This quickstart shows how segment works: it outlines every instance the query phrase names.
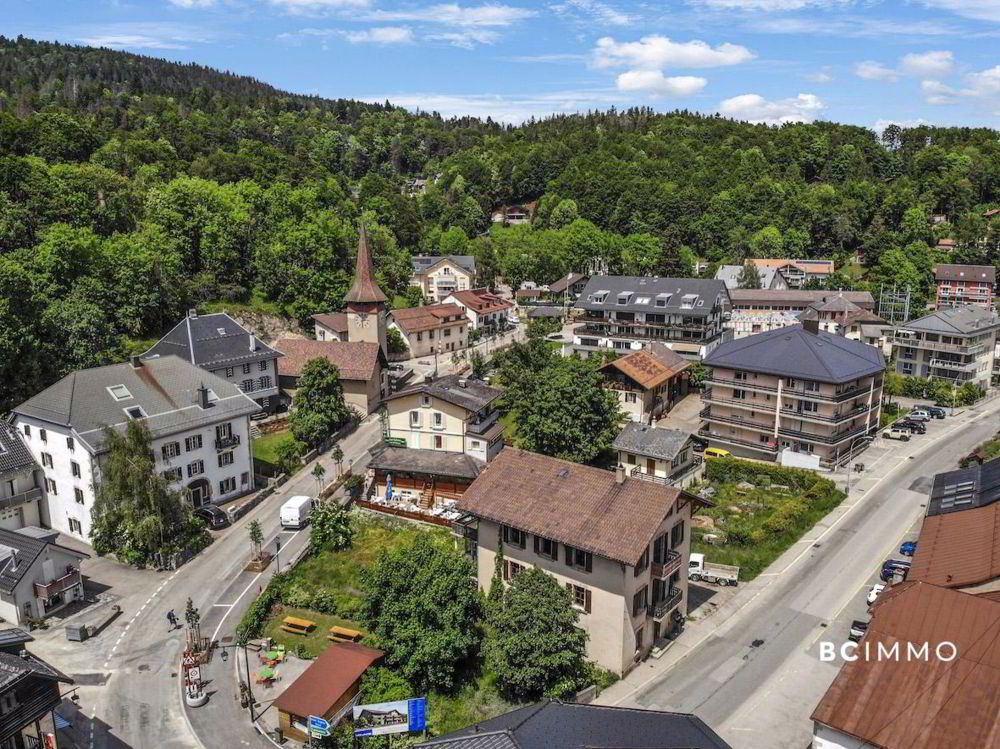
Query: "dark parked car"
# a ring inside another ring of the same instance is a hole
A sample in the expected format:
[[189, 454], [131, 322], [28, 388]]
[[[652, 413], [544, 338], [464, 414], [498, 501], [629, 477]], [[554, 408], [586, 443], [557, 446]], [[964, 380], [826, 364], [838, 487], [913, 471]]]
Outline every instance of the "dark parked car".
[[912, 541], [908, 541], [903, 543], [900, 548], [899, 551], [900, 554], [906, 556], [913, 556], [917, 547], [917, 543]]
[[944, 419], [946, 415], [945, 409], [937, 406], [929, 406], [925, 409], [934, 419]]
[[854, 642], [859, 642], [867, 631], [869, 624], [866, 622], [859, 620], [854, 620], [851, 625], [849, 635], [849, 639]]
[[884, 562], [880, 573], [880, 578], [883, 582], [887, 582], [893, 579], [896, 574], [900, 574], [905, 578], [911, 566], [911, 562], [904, 560], [889, 559]]
[[926, 434], [926, 427], [924, 422], [904, 418], [896, 422], [895, 426], [909, 430], [913, 433], [922, 434]]
[[213, 506], [204, 506], [194, 510], [193, 514], [197, 517], [203, 520], [210, 529], [218, 529], [223, 528], [229, 525], [229, 519], [226, 513], [218, 508]]

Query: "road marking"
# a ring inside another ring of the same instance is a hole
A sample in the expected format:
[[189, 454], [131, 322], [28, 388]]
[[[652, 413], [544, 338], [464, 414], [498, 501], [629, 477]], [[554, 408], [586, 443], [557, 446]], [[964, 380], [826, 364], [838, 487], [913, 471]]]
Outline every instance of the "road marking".
[[212, 607], [229, 608], [230, 608], [235, 604], [213, 604]]

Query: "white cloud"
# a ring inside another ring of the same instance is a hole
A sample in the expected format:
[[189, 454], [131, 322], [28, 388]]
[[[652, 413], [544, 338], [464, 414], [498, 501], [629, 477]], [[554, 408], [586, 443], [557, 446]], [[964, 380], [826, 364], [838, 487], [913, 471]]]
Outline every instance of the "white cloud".
[[943, 105], [955, 103], [963, 93], [947, 85], [935, 80], [925, 80], [921, 82], [921, 89], [928, 104], [937, 105]]
[[462, 31], [428, 34], [425, 38], [432, 41], [443, 41], [454, 46], [465, 49], [472, 49], [478, 44], [490, 45], [496, 43], [501, 35], [494, 31], [483, 29], [467, 29]]
[[904, 56], [900, 59], [900, 70], [911, 75], [923, 77], [936, 77], [948, 75], [954, 68], [955, 63], [953, 53], [949, 51], [930, 51], [925, 53], [911, 53]]
[[827, 14], [823, 17], [786, 16], [753, 18], [747, 22], [751, 30], [763, 33], [782, 34], [806, 34], [826, 36], [836, 35], [851, 38], [883, 38], [889, 35], [913, 37], [929, 37], [967, 35], [967, 31], [959, 26], [943, 23], [939, 20], [929, 21], [916, 20], [908, 21], [854, 15], [831, 17]]
[[978, 96], [985, 97], [1000, 97], [1000, 65], [975, 73], [969, 74], [966, 78], [971, 90]]
[[874, 123], [873, 128], [876, 132], [881, 133], [889, 126], [894, 125], [904, 128], [912, 128], [928, 124], [928, 121], [922, 118], [916, 118], [907, 120], [879, 119]]
[[364, 8], [370, 5], [370, 0], [270, 0], [271, 4], [283, 9], [289, 13], [297, 15], [317, 15], [347, 8]]
[[554, 114], [570, 114], [622, 104], [626, 101], [619, 94], [588, 91], [566, 91], [532, 96], [516, 96], [496, 94], [455, 95], [451, 94], [417, 93], [364, 97], [367, 101], [380, 102], [387, 101], [414, 111], [437, 112], [446, 117], [457, 117], [470, 116], [482, 118], [490, 117], [496, 121], [518, 124], [528, 119], [545, 117]]
[[856, 64], [854, 68], [855, 75], [860, 78], [868, 80], [879, 80], [893, 82], [897, 80], [898, 75], [896, 71], [877, 62], [873, 61], [865, 61]]
[[64, 38], [68, 37], [78, 42], [91, 46], [107, 47], [114, 49], [186, 49], [192, 44], [208, 43], [216, 39], [217, 35], [200, 27], [183, 24], [126, 22], [95, 25], [87, 25], [76, 27], [68, 32], [56, 35]]
[[694, 4], [717, 9], [730, 10], [761, 11], [783, 11], [798, 10], [811, 7], [823, 7], [847, 4], [851, 0], [695, 0]]
[[719, 104], [718, 110], [722, 115], [740, 120], [771, 125], [777, 125], [796, 122], [813, 122], [825, 107], [820, 98], [813, 94], [800, 93], [795, 97], [778, 100], [768, 100], [757, 94], [747, 94], [726, 99]]
[[551, 9], [556, 13], [563, 14], [578, 11], [593, 20], [603, 24], [619, 26], [626, 26], [632, 23], [635, 19], [631, 16], [609, 5], [598, 0], [565, 0], [562, 4], [551, 5]]
[[407, 27], [374, 27], [367, 30], [348, 32], [344, 35], [350, 43], [372, 43], [382, 45], [411, 43], [414, 38], [412, 30]]
[[212, 7], [215, 3], [215, 0], [169, 0], [170, 4], [177, 7], [185, 9]]
[[469, 6], [464, 7], [453, 2], [406, 10], [376, 10], [367, 15], [368, 20], [385, 21], [409, 21], [461, 27], [505, 27], [517, 22], [538, 15], [534, 10], [506, 5], [488, 4], [473, 7]]
[[824, 68], [813, 73], [805, 74], [804, 78], [809, 81], [822, 84], [831, 82], [835, 79], [828, 68]]
[[929, 7], [950, 11], [961, 16], [978, 20], [996, 21], [1000, 22], [1000, 4], [995, 0], [923, 0], [923, 4]]
[[665, 77], [660, 70], [633, 70], [622, 73], [617, 78], [616, 83], [618, 90], [633, 92], [637, 91], [647, 93], [652, 96], [673, 96], [680, 97], [692, 95], [703, 89], [707, 84], [707, 80], [701, 77], [691, 76]]
[[598, 40], [594, 52], [595, 65], [601, 68], [624, 66], [649, 70], [662, 69], [667, 67], [686, 68], [706, 68], [735, 65], [750, 61], [756, 56], [745, 47], [726, 42], [714, 47], [701, 40], [694, 40], [687, 42], [677, 42], [660, 35], [648, 35], [638, 41], [620, 43], [608, 36]]

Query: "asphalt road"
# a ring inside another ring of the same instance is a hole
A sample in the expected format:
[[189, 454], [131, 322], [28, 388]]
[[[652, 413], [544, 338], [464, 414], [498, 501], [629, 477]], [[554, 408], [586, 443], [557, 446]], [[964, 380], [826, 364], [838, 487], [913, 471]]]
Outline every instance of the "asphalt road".
[[933, 423], [927, 433], [907, 445], [898, 443], [880, 449], [887, 468], [906, 454], [899, 466], [861, 483], [852, 495], [860, 500], [831, 527], [822, 523], [806, 536], [814, 540], [783, 566], [765, 573], [775, 579], [669, 670], [656, 675], [619, 702], [626, 705], [696, 713], [735, 747], [742, 749], [803, 749], [810, 745], [812, 726], [809, 716], [840, 668], [840, 662], [822, 663], [819, 658], [819, 641], [845, 642], [852, 618], [867, 618], [864, 597], [882, 560], [896, 554], [901, 540], [913, 538], [923, 514], [932, 475], [956, 467], [958, 458], [996, 432], [999, 402], [995, 401], [954, 417]]

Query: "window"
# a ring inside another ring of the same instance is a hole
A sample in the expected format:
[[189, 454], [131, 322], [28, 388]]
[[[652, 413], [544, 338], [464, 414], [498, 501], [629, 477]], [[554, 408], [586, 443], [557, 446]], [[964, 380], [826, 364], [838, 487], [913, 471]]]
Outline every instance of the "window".
[[452, 332], [450, 328], [446, 328], [443, 332], [443, 336], [446, 337], [450, 337]]
[[180, 481], [183, 476], [182, 469], [179, 467], [173, 467], [162, 472], [162, 476], [166, 481], [171, 482]]
[[265, 359], [265, 361], [260, 361], [258, 367], [260, 372], [267, 372], [268, 370], [268, 363]]
[[235, 477], [229, 477], [219, 482], [219, 488], [220, 494], [226, 494], [236, 490], [236, 481]]
[[234, 374], [234, 368], [230, 367], [229, 367], [225, 369], [225, 377], [228, 378], [232, 378]]
[[46, 429], [42, 428], [40, 428], [39, 433], [40, 438], [43, 443], [48, 441], [47, 440], [47, 433]]
[[565, 563], [569, 566], [588, 572], [592, 572], [592, 554], [583, 550], [565, 544]]
[[219, 440], [228, 439], [232, 437], [232, 425], [229, 421], [225, 423], [217, 425], [215, 429], [216, 431], [216, 438]]
[[637, 562], [634, 568], [634, 576], [638, 576], [644, 572], [649, 566], [649, 548], [647, 547]]
[[421, 401], [422, 406], [423, 406], [427, 407], [431, 405], [431, 397], [427, 395], [423, 395]]
[[70, 532], [78, 535], [82, 535], [82, 528], [81, 524], [79, 520], [73, 518], [69, 518], [68, 520]]
[[68, 450], [71, 452], [75, 451], [75, 443], [73, 437], [67, 437], [66, 440]]
[[108, 387], [107, 389], [115, 401], [120, 401], [132, 398], [132, 396], [130, 392], [124, 384], [117, 385]]
[[260, 404], [262, 408], [269, 408], [269, 405], [270, 397], [265, 397], [260, 400]]
[[242, 373], [246, 375], [251, 373], [251, 365], [248, 363], [242, 365]]
[[510, 582], [514, 577], [527, 569], [525, 565], [520, 564], [510, 560], [504, 560], [503, 580]]
[[637, 394], [634, 392], [624, 392], [624, 403], [637, 403]]
[[53, 460], [51, 454], [42, 451], [41, 456], [42, 462], [42, 466], [48, 468], [53, 468]]
[[558, 543], [550, 539], [536, 535], [534, 538], [534, 550], [536, 554], [554, 560], [558, 559]]
[[526, 535], [524, 531], [505, 525], [502, 528], [502, 536], [504, 543], [524, 549], [526, 545]]
[[634, 465], [636, 461], [636, 456], [632, 454], [625, 454], [625, 463], [630, 465]]
[[796, 387], [796, 381], [794, 378], [786, 377], [784, 383], [785, 387], [792, 388]]
[[409, 414], [410, 418], [409, 419], [410, 427], [419, 427], [421, 422], [420, 413], [417, 411], [410, 411]]
[[421, 332], [417, 332], [416, 334], [416, 338], [417, 342], [421, 342], [422, 340], [422, 334]]
[[76, 461], [71, 461], [71, 472], [73, 477], [79, 478], [82, 476], [80, 466]]
[[443, 449], [443, 437], [440, 435], [434, 435], [434, 449]]
[[670, 532], [671, 540], [671, 548], [676, 549], [683, 543], [684, 539], [685, 525], [683, 520], [672, 527]]
[[78, 488], [74, 488], [74, 496], [76, 503], [83, 505], [85, 502], [84, 495], [82, 489]]
[[566, 588], [572, 598], [573, 606], [586, 613], [591, 613], [591, 591], [581, 586], [575, 585], [571, 583], [566, 583]]
[[272, 380], [270, 376], [267, 375], [259, 377], [258, 384], [259, 389], [268, 389], [272, 387]]
[[177, 442], [170, 442], [163, 445], [161, 449], [162, 455], [164, 460], [168, 460], [177, 456], [180, 454], [180, 444]]
[[203, 444], [203, 439], [202, 435], [193, 435], [185, 438], [185, 450], [188, 452], [202, 448]]
[[253, 392], [255, 388], [255, 380], [251, 379], [246, 379], [241, 382], [240, 388], [244, 393]]
[[648, 586], [644, 586], [633, 595], [632, 610], [632, 616], [636, 617], [645, 612], [648, 605]]
[[802, 403], [802, 410], [805, 412], [818, 412], [818, 404], [814, 402], [810, 401], [806, 401]]
[[196, 461], [194, 461], [187, 466], [187, 474], [189, 478], [195, 476], [200, 475], [204, 473], [204, 463], [201, 459]]
[[470, 448], [473, 449], [479, 449], [480, 447], [480, 441], [478, 440], [470, 440]]
[[435, 412], [433, 415], [433, 425], [436, 427], [443, 427], [443, 414], [439, 412]]
[[23, 429], [24, 435], [29, 438], [31, 434], [31, 430], [30, 425], [26, 424], [23, 425]]
[[734, 379], [740, 381], [746, 381], [748, 378], [748, 373], [744, 371], [734, 371]]
[[46, 489], [50, 494], [54, 495], [58, 495], [57, 486], [54, 480], [47, 478], [45, 480]]
[[232, 465], [234, 461], [234, 455], [233, 451], [227, 451], [218, 455], [218, 466], [221, 467]]
[[132, 420], [140, 419], [146, 417], [146, 414], [140, 406], [135, 406], [124, 409], [124, 410], [128, 418]]
[[243, 472], [241, 475], [241, 485], [245, 487], [249, 485], [249, 480], [250, 476], [249, 472]]
[[733, 389], [733, 399], [738, 400], [746, 399], [746, 390], [740, 389]]
[[428, 332], [428, 336], [429, 340], [434, 340], [434, 331], [432, 330]]

